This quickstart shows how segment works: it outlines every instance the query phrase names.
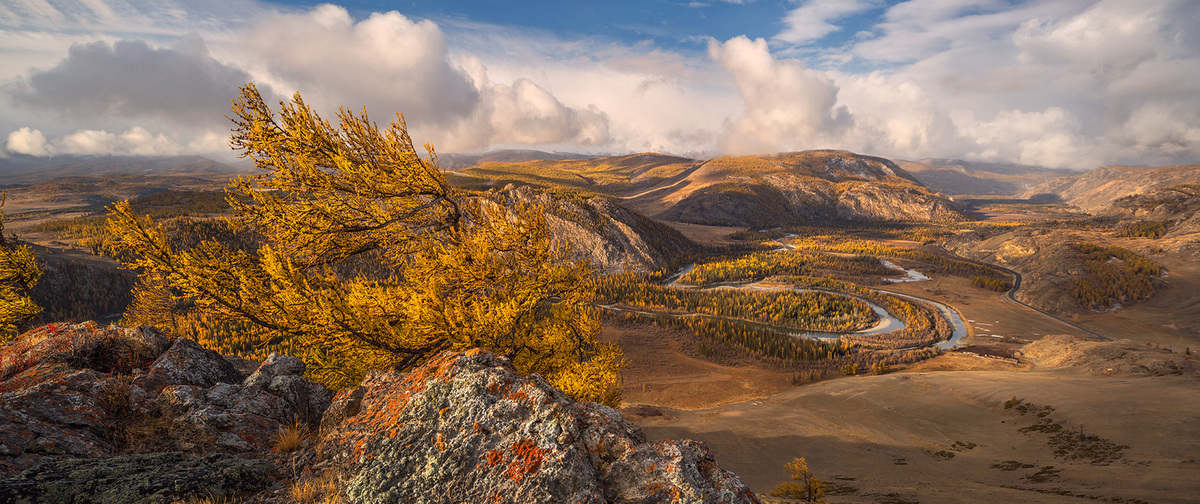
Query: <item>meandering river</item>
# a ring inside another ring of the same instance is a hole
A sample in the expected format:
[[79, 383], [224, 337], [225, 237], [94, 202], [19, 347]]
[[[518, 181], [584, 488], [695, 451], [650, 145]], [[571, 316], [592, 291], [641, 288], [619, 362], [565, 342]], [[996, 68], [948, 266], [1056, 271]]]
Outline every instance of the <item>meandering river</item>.
[[[798, 337], [804, 337], [832, 341], [848, 335], [872, 335], [900, 330], [905, 327], [904, 322], [888, 313], [883, 307], [867, 299], [849, 293], [820, 290], [821, 291], [854, 298], [867, 304], [879, 317], [878, 323], [873, 327], [853, 332], [841, 333], [810, 331], [797, 332], [794, 328], [744, 321], [753, 324], [769, 328]], [[948, 340], [935, 344], [939, 348], [946, 350], [954, 348], [967, 333], [966, 325], [959, 313], [953, 308], [942, 303], [910, 295], [878, 291], [883, 294], [905, 298], [926, 303], [936, 308], [943, 318], [949, 322], [952, 328], [952, 337]], [[662, 283], [666, 286], [683, 289], [733, 289], [767, 291], [778, 291], [789, 290], [795, 292], [804, 292], [813, 290], [773, 285], [765, 285], [761, 282], [723, 284], [702, 287], [677, 284], [679, 280], [694, 269], [695, 263], [685, 266]], [[915, 271], [905, 270], [910, 278], [918, 276], [929, 278]], [[920, 281], [915, 279], [901, 281]], [[618, 309], [609, 305], [609, 309]], [[711, 316], [717, 318], [724, 318], [717, 316]]]

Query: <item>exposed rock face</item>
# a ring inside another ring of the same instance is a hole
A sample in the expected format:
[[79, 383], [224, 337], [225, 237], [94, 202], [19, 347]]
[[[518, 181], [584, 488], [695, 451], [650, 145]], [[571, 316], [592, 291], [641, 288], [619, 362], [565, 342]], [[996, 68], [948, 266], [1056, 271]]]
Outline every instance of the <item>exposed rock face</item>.
[[359, 388], [338, 393], [323, 422], [320, 451], [326, 463], [339, 467], [349, 479], [345, 490], [352, 503], [424, 502], [429, 503], [487, 502], [623, 503], [676, 502], [750, 503], [759, 502], [737, 476], [719, 468], [704, 445], [689, 441], [646, 442], [644, 435], [612, 409], [592, 403], [576, 403], [536, 375], [526, 377], [516, 374], [504, 359], [476, 350], [465, 353], [445, 353], [411, 373], [383, 372], [370, 375]]
[[292, 357], [273, 356], [245, 378], [226, 358], [187, 339], [171, 339], [151, 327], [102, 328], [93, 323], [50, 324], [23, 334], [0, 350], [0, 475], [64, 457], [108, 457], [129, 443], [127, 428], [162, 417], [178, 435], [176, 447], [195, 447], [197, 438], [211, 440], [209, 448], [249, 452], [268, 450], [279, 427], [300, 418], [316, 425], [333, 395], [326, 388], [303, 379], [304, 363]]
[[656, 222], [603, 197], [573, 197], [555, 196], [524, 186], [517, 188], [505, 188], [517, 201], [535, 201], [547, 209], [547, 219], [555, 244], [566, 248], [579, 257], [589, 260], [604, 273], [632, 271], [644, 272], [673, 267], [681, 258], [698, 251], [700, 247], [673, 228]]

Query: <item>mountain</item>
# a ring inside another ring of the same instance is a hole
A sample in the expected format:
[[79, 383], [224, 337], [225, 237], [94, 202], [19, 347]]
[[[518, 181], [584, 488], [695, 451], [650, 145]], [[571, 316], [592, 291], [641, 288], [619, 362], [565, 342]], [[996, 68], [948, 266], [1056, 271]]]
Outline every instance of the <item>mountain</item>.
[[548, 188], [567, 189], [620, 198], [622, 205], [653, 218], [701, 224], [750, 227], [772, 227], [805, 222], [847, 220], [961, 220], [961, 207], [944, 196], [933, 192], [894, 163], [886, 159], [839, 151], [807, 151], [767, 156], [726, 156], [705, 161], [653, 153], [575, 160], [482, 163], [458, 172], [455, 183], [472, 188], [502, 187], [508, 183]]
[[1063, 172], [1039, 167], [991, 163], [975, 163], [957, 159], [928, 158], [917, 161], [898, 160], [897, 165], [911, 174], [924, 185], [932, 190], [951, 195], [1007, 195], [1016, 194], [1044, 181], [1049, 177], [1061, 175]]
[[676, 186], [672, 194], [661, 194], [662, 199], [674, 203], [656, 216], [663, 219], [703, 224], [764, 228], [797, 223], [844, 220], [863, 221], [894, 220], [951, 221], [963, 218], [961, 207], [943, 195], [934, 193], [890, 160], [840, 151], [821, 150], [762, 156], [721, 157], [709, 161], [688, 176], [688, 183]]
[[38, 158], [26, 156], [15, 156], [7, 159], [0, 159], [0, 172], [5, 184], [30, 184], [56, 178], [86, 176], [91, 177], [116, 174], [154, 176], [169, 175], [182, 175], [202, 177], [227, 176], [250, 171], [251, 167], [247, 162], [226, 163], [199, 156], [144, 157], [100, 156], [57, 156], [49, 158]]
[[1105, 208], [1119, 198], [1166, 188], [1180, 184], [1195, 183], [1200, 180], [1200, 165], [1193, 165], [1141, 168], [1117, 165], [1103, 167], [1084, 173], [1062, 176], [1044, 182], [1025, 191], [1022, 196], [1027, 198], [1045, 195], [1057, 196], [1063, 201], [1077, 206], [1086, 211], [1093, 212]]
[[573, 159], [584, 159], [591, 156], [571, 153], [549, 153], [545, 151], [509, 149], [479, 154], [453, 153], [439, 156], [440, 168], [449, 171], [455, 171], [471, 167], [479, 164], [495, 162], [504, 163], [512, 163], [532, 161], [557, 161]]
[[622, 206], [611, 198], [599, 196], [585, 196], [575, 192], [534, 190], [528, 186], [515, 187], [509, 186], [502, 192], [517, 201], [538, 203], [547, 209], [547, 219], [554, 243], [568, 249], [576, 256], [590, 260], [602, 273], [615, 273], [629, 271], [652, 271], [678, 267], [678, 262], [699, 252], [702, 248], [676, 230]]

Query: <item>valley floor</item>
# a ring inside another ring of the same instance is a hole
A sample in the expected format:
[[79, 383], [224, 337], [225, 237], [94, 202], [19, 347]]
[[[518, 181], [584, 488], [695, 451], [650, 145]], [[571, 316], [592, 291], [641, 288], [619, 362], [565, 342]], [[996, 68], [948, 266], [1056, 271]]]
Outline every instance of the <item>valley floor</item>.
[[[782, 465], [796, 457], [805, 457], [815, 475], [830, 484], [829, 502], [911, 502], [930, 503], [995, 502], [1194, 502], [1200, 488], [1200, 383], [1195, 376], [1142, 377], [1098, 377], [1073, 371], [994, 371], [912, 372], [839, 379], [801, 387], [756, 400], [695, 411], [670, 408], [635, 408], [628, 412], [652, 439], [689, 438], [706, 441], [722, 465], [740, 475], [757, 492], [765, 494], [786, 477]], [[1068, 434], [1056, 441], [1052, 434], [1025, 429], [1040, 422], [1033, 409], [1022, 415], [1017, 408], [1004, 409], [1004, 403], [1015, 395], [1023, 405], [1054, 408], [1044, 417]], [[1114, 460], [1096, 460], [1106, 456], [1119, 456]]]

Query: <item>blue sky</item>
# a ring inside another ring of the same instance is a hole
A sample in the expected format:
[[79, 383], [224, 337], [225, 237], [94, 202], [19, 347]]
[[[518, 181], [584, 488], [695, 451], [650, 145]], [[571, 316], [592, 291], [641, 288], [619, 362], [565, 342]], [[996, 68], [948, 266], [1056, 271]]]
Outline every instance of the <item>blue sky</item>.
[[1200, 3], [1190, 0], [872, 0], [535, 2], [463, 1], [419, 2], [348, 1], [331, 3], [240, 0], [5, 0], [0, 3], [0, 156], [204, 154], [229, 157], [227, 107], [238, 86], [251, 81], [276, 99], [298, 92], [327, 115], [339, 106], [364, 107], [377, 119], [403, 111], [414, 137], [445, 152], [520, 148], [613, 154], [653, 151], [698, 157], [833, 148], [903, 159], [937, 157], [1082, 170], [1106, 164], [1158, 165], [1200, 163]]

